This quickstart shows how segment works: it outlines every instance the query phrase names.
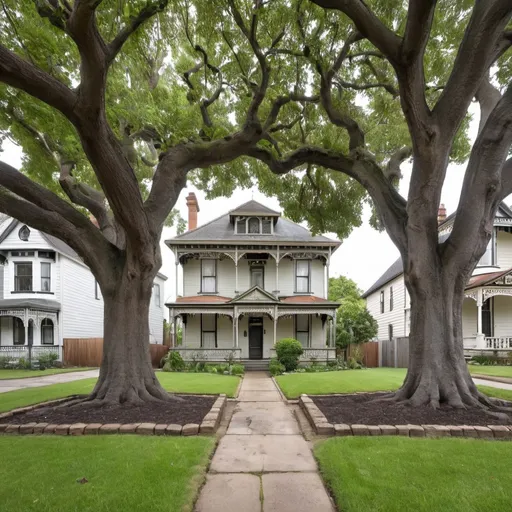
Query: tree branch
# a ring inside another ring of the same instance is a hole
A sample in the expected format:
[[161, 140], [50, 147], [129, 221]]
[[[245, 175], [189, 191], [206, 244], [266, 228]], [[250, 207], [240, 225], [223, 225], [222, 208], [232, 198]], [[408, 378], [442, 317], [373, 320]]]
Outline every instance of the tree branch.
[[409, 5], [406, 26], [401, 51], [401, 58], [402, 62], [408, 63], [420, 58], [423, 60], [423, 56], [429, 37], [430, 32], [432, 25], [437, 0], [424, 0], [420, 1], [414, 0], [409, 0]]
[[124, 44], [135, 31], [144, 23], [159, 13], [165, 10], [170, 0], [159, 0], [154, 3], [149, 3], [143, 8], [139, 12], [136, 16], [131, 17], [130, 21], [116, 36], [107, 47], [107, 63], [110, 64], [115, 58], [121, 50]]

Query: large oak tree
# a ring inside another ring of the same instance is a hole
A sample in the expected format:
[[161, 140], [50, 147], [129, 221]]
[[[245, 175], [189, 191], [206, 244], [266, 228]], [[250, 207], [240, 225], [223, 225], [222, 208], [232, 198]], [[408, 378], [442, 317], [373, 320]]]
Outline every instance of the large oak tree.
[[[0, 163], [0, 210], [64, 240], [82, 256], [99, 281], [105, 301], [105, 347], [100, 379], [91, 397], [99, 402], [168, 399], [155, 378], [149, 363], [147, 318], [152, 282], [162, 260], [158, 244], [162, 228], [188, 178], [212, 195], [228, 195], [237, 186], [250, 186], [256, 178], [262, 191], [277, 195], [291, 218], [308, 221], [314, 231], [333, 231], [344, 237], [359, 221], [366, 192], [374, 205], [376, 221], [386, 229], [404, 259], [406, 285], [411, 296], [411, 359], [407, 379], [395, 398], [417, 404], [489, 407], [492, 403], [477, 391], [464, 365], [461, 314], [464, 287], [489, 240], [494, 214], [501, 200], [512, 192], [512, 161], [506, 159], [512, 142], [512, 87], [509, 88], [512, 0], [419, 1], [379, 0], [294, 0], [132, 1], [66, 0], [2, 1], [0, 44], [0, 91], [2, 132], [24, 147], [23, 173]], [[469, 159], [457, 217], [450, 237], [440, 245], [437, 233], [437, 208], [449, 163]], [[479, 134], [470, 150], [467, 131], [469, 106], [476, 97], [482, 111]], [[402, 162], [412, 158], [412, 176], [407, 199], [396, 191]], [[98, 220], [99, 229], [89, 221], [86, 210]]]

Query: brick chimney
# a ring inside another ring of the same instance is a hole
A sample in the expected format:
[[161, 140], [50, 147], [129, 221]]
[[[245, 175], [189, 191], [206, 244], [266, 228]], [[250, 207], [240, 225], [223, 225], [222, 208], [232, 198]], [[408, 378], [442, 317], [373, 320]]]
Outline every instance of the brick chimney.
[[197, 228], [197, 215], [200, 210], [198, 204], [196, 196], [194, 192], [190, 192], [186, 198], [186, 202], [188, 209], [188, 229], [189, 231]]
[[438, 211], [438, 218], [437, 216], [438, 221], [438, 225], [445, 221], [447, 216], [447, 212], [444, 204], [440, 204]]

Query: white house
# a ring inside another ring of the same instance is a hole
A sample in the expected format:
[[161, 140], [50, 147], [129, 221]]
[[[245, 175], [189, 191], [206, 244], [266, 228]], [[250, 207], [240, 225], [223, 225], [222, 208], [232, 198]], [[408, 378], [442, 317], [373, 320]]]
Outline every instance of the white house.
[[[94, 338], [103, 336], [103, 302], [98, 284], [89, 269], [69, 246], [57, 238], [29, 227], [9, 217], [3, 217], [0, 221], [0, 355], [24, 356], [30, 346], [34, 357], [41, 351], [55, 351], [59, 353], [65, 338]], [[150, 321], [151, 343], [163, 343], [164, 291], [165, 276], [159, 273], [155, 280], [150, 311]]]
[[189, 210], [189, 231], [165, 242], [176, 256], [176, 283], [178, 283], [178, 265], [183, 269], [183, 295], [169, 305], [171, 321], [180, 318], [183, 326], [183, 344], [177, 348], [185, 359], [222, 361], [230, 357], [248, 363], [261, 360], [260, 366], [265, 366], [274, 354], [274, 345], [277, 340], [289, 337], [298, 339], [304, 347], [304, 359], [324, 361], [335, 356], [333, 322], [338, 304], [328, 301], [329, 262], [332, 254], [341, 243], [322, 236], [313, 236], [307, 229], [284, 218], [279, 213], [255, 201], [250, 201], [196, 228], [198, 207], [195, 195], [191, 193], [186, 200]]
[[[466, 287], [463, 308], [463, 324], [464, 348], [468, 350], [475, 349], [512, 349], [512, 211], [503, 202], [499, 208], [495, 218], [492, 236], [486, 251], [476, 268]], [[398, 259], [363, 295], [367, 302], [367, 307], [379, 324], [378, 338], [383, 340], [397, 337], [408, 336], [410, 327], [410, 300], [404, 284], [402, 260]], [[446, 211], [441, 204], [439, 231], [440, 240], [446, 239], [452, 229], [455, 215], [446, 216]]]

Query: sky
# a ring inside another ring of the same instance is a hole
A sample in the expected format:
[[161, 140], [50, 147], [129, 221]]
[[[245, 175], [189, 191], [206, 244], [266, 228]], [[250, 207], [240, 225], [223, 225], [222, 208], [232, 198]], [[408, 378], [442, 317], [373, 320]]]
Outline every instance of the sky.
[[[364, 211], [362, 225], [354, 230], [342, 243], [331, 259], [330, 276], [343, 275], [354, 280], [362, 291], [370, 287], [399, 256], [398, 251], [386, 233], [377, 231], [369, 225], [370, 209], [366, 204]], [[176, 205], [185, 221], [188, 216], [185, 197], [192, 191], [196, 193], [199, 205], [198, 225], [204, 224], [245, 202], [253, 199], [275, 210], [282, 211], [277, 198], [265, 196], [256, 189], [237, 189], [232, 197], [206, 201], [204, 193], [192, 187], [186, 187], [182, 192]], [[446, 206], [448, 216], [456, 210], [464, 177], [465, 165], [451, 165], [448, 171], [442, 194], [441, 202]], [[167, 302], [175, 299], [175, 266], [173, 254], [163, 241], [176, 235], [175, 228], [164, 228], [161, 245], [163, 264], [161, 272], [168, 277], [165, 287], [164, 296]], [[4, 150], [0, 158], [16, 168], [20, 168], [22, 154], [19, 148], [7, 141], [3, 145]], [[400, 183], [399, 192], [406, 197], [411, 173], [411, 164], [403, 164], [402, 168], [403, 178]], [[470, 112], [474, 114], [470, 129], [471, 138], [475, 139], [479, 118], [478, 109], [472, 104]], [[335, 235], [331, 233], [323, 234], [335, 240]]]

